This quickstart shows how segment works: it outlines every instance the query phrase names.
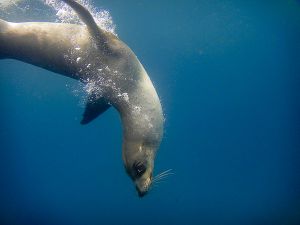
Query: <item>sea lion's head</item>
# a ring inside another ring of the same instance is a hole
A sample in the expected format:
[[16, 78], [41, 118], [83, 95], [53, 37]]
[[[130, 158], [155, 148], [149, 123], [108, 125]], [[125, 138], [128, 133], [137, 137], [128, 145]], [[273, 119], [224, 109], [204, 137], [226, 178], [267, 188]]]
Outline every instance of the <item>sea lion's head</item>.
[[147, 143], [127, 142], [125, 141], [123, 144], [123, 157], [124, 165], [128, 174], [131, 178], [135, 184], [135, 186], [139, 196], [142, 197], [148, 192], [151, 186], [152, 182], [152, 177], [154, 165], [155, 152], [156, 152], [158, 146], [151, 144]]

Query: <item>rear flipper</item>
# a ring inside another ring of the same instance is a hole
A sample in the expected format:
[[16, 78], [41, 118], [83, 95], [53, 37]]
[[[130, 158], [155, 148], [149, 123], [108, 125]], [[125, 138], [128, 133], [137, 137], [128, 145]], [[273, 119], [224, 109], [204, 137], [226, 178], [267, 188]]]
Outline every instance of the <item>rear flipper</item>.
[[86, 25], [91, 35], [94, 39], [99, 49], [103, 51], [104, 52], [108, 50], [107, 48], [106, 41], [107, 43], [107, 38], [104, 32], [99, 28], [94, 19], [91, 13], [85, 7], [74, 0], [61, 0], [64, 2], [68, 5], [76, 12], [79, 17]]

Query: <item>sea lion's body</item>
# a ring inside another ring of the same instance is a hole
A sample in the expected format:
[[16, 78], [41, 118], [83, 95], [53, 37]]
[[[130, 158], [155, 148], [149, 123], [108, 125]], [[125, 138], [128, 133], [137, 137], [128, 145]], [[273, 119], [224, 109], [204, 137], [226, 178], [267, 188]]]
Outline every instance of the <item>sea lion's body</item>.
[[[140, 195], [144, 195], [148, 190], [151, 182], [155, 153], [160, 143], [163, 132], [163, 115], [160, 101], [149, 77], [137, 58], [127, 45], [118, 39], [115, 35], [101, 30], [95, 26], [86, 9], [72, 0], [63, 0], [74, 9], [88, 26], [71, 24], [51, 23], [9, 23], [0, 19], [0, 58], [11, 58], [32, 64], [80, 81], [86, 84], [89, 97], [82, 122], [84, 124], [88, 123], [102, 113], [112, 105], [120, 112], [123, 126], [123, 159], [127, 172], [135, 182]], [[141, 168], [140, 164], [146, 168], [143, 174], [136, 174]]]

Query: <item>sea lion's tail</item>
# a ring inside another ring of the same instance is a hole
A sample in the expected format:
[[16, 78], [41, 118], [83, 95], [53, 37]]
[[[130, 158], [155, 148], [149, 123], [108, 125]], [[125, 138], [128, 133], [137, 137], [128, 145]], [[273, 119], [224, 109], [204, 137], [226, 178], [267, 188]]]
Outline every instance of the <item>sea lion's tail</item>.
[[90, 12], [83, 6], [74, 0], [61, 0], [70, 6], [77, 14], [81, 20], [85, 23], [90, 33], [95, 40], [98, 46], [99, 47], [103, 49], [106, 46], [103, 46], [103, 43], [106, 43], [106, 36], [104, 32], [104, 31], [99, 28]]

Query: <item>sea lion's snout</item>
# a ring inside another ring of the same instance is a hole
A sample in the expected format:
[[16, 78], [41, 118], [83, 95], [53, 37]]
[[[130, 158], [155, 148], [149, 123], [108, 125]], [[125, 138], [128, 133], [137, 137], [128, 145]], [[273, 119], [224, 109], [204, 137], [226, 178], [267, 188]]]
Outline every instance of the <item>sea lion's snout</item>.
[[152, 182], [152, 178], [151, 177], [153, 176], [149, 175], [151, 176], [145, 178], [141, 178], [135, 181], [136, 185], [136, 189], [138, 193], [139, 197], [141, 197], [145, 196], [148, 192], [150, 188]]
[[135, 183], [136, 189], [138, 193], [139, 197], [141, 197], [145, 196], [148, 192], [150, 188], [152, 181], [152, 171], [151, 167], [148, 167], [146, 163], [138, 161], [139, 162], [135, 162], [132, 167], [132, 177]]

